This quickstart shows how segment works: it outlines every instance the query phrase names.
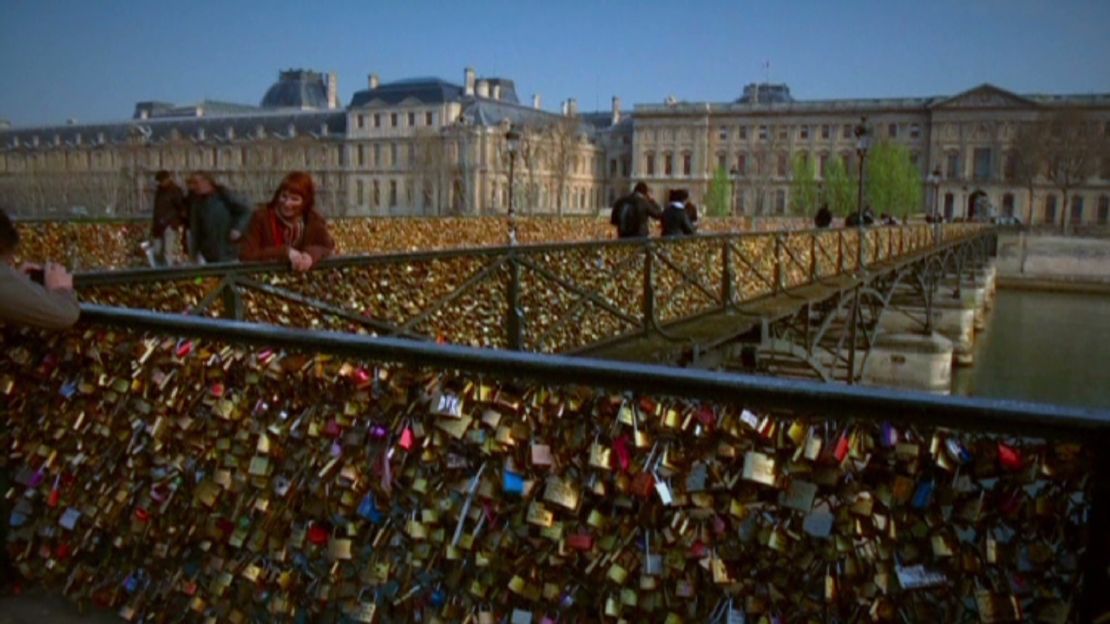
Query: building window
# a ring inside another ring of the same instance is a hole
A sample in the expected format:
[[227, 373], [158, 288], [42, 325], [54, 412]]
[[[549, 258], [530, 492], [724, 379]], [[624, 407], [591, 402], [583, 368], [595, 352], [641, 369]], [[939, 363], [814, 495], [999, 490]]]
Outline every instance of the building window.
[[742, 153], [737, 155], [736, 172], [738, 175], [742, 176], [746, 175], [747, 171], [746, 162], [746, 155]]
[[1078, 195], [1074, 195], [1070, 207], [1070, 222], [1077, 225], [1082, 223], [1083, 212], [1084, 206], [1083, 197]]
[[958, 179], [959, 175], [958, 165], [959, 163], [959, 153], [954, 151], [946, 154], [946, 178], [950, 180]]
[[1057, 203], [1055, 195], [1050, 194], [1045, 197], [1044, 216], [1044, 222], [1048, 224], [1055, 224], [1056, 220], [1056, 213]]
[[954, 195], [951, 193], [946, 193], [944, 203], [944, 215], [946, 220], [951, 221], [954, 216]]
[[399, 117], [397, 113], [391, 113], [390, 116], [391, 127], [397, 128], [399, 124]]
[[690, 176], [692, 169], [692, 155], [686, 152], [683, 156], [683, 176]]
[[373, 117], [374, 123], [374, 127], [376, 128], [380, 128], [381, 126], [381, 115], [377, 113], [375, 113]]
[[919, 164], [920, 154], [915, 151], [910, 153], [910, 161], [915, 167]]
[[670, 152], [664, 154], [664, 175], [669, 176], [673, 175], [673, 156]]
[[381, 156], [381, 144], [375, 143], [373, 146], [373, 166], [381, 166], [382, 161]]
[[826, 174], [826, 170], [828, 158], [828, 154], [821, 154], [819, 157], [819, 173], [820, 177], [824, 178]]
[[738, 127], [738, 131], [739, 139], [743, 140], [747, 140], [747, 127], [742, 125]]
[[786, 202], [786, 195], [784, 190], [780, 189], [781, 190], [777, 190], [775, 198], [775, 212], [778, 214], [785, 214]]
[[425, 112], [425, 125], [430, 126], [434, 125], [434, 112]]
[[787, 156], [784, 152], [777, 155], [777, 163], [776, 172], [779, 177], [785, 177], [787, 173]]
[[365, 197], [364, 194], [364, 183], [361, 179], [356, 182], [356, 205], [360, 206], [364, 204]]
[[416, 112], [408, 112], [407, 117], [408, 127], [416, 127]]
[[719, 140], [726, 141], [728, 137], [728, 131], [726, 127], [722, 126], [719, 130]]
[[1107, 225], [1110, 220], [1110, 197], [1104, 195], [1099, 198], [1097, 218], [1097, 223], [1103, 226]]
[[630, 158], [624, 157], [621, 161], [621, 172], [622, 176], [627, 177], [630, 175]]
[[824, 123], [821, 127], [821, 138], [826, 140], [830, 138], [830, 125]]
[[397, 207], [397, 183], [394, 179], [389, 182], [389, 207]]
[[888, 136], [891, 138], [896, 138], [898, 133], [898, 125], [895, 123], [889, 123], [888, 126]]
[[760, 125], [758, 128], [758, 140], [762, 141], [766, 141], [768, 137], [768, 130], [766, 125]]
[[365, 119], [364, 115], [360, 114], [358, 115], [357, 116], [357, 126], [360, 130], [361, 129], [365, 127]]
[[801, 125], [799, 131], [800, 139], [805, 140], [809, 138], [809, 125]]
[[723, 152], [719, 152], [717, 155], [717, 169], [725, 169], [727, 165], [727, 155]]
[[916, 123], [912, 123], [910, 127], [910, 136], [912, 139], [916, 139], [920, 138], [920, 125]]
[[1011, 193], [1006, 193], [1003, 195], [1002, 210], [1004, 216], [1010, 217], [1014, 216], [1014, 195]]
[[653, 153], [647, 153], [645, 156], [645, 174], [649, 176], [655, 175], [655, 157]]
[[848, 139], [852, 138], [852, 124], [844, 124], [842, 127], [842, 139]]
[[991, 177], [991, 150], [988, 148], [976, 148], [973, 153], [974, 161], [974, 172], [976, 180], [989, 180]]
[[787, 141], [790, 128], [789, 126], [784, 126], [779, 128], [778, 133], [778, 139], [782, 141]]
[[398, 155], [398, 145], [392, 142], [389, 147], [390, 147], [390, 165], [394, 167], [398, 166], [400, 162]]
[[357, 164], [361, 167], [365, 166], [365, 146], [361, 144], [357, 146]]
[[1012, 151], [1005, 154], [1004, 159], [1003, 175], [1006, 180], [1013, 180], [1016, 176], [1016, 164], [1015, 155]]
[[375, 207], [379, 207], [381, 202], [380, 191], [380, 185], [378, 180], [374, 180], [372, 186], [373, 189], [372, 194], [373, 204]]
[[610, 159], [609, 164], [609, 173], [610, 177], [615, 177], [617, 174], [617, 159]]
[[1101, 166], [1101, 178], [1105, 180], [1110, 180], [1110, 156], [1102, 157]]

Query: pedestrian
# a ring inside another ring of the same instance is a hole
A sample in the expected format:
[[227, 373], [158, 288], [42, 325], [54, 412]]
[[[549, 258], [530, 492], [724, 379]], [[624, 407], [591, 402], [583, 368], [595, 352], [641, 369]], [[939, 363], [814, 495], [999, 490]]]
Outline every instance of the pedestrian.
[[632, 193], [621, 197], [614, 203], [611, 215], [611, 222], [617, 229], [618, 238], [648, 237], [650, 233], [649, 226], [649, 219], [661, 220], [662, 216], [662, 210], [654, 200], [646, 183], [641, 181], [636, 184]]
[[328, 232], [326, 220], [314, 207], [314, 184], [310, 175], [302, 171], [294, 171], [286, 176], [269, 203], [259, 207], [252, 216], [243, 239], [240, 255], [241, 261], [278, 261], [288, 259], [295, 271], [306, 271], [323, 259], [333, 254], [336, 244]]
[[67, 328], [76, 323], [80, 310], [73, 288], [73, 279], [64, 266], [50, 262], [43, 265], [26, 264], [19, 268], [15, 268], [15, 256], [19, 241], [19, 235], [8, 215], [0, 209], [0, 322], [57, 330]]
[[822, 229], [828, 228], [831, 224], [833, 219], [833, 216], [826, 203], [821, 205], [814, 218], [815, 227]]
[[675, 189], [670, 191], [667, 206], [663, 213], [662, 222], [662, 236], [666, 237], [675, 236], [690, 235], [695, 233], [695, 229], [688, 216], [686, 208], [689, 193], [683, 189]]
[[687, 201], [685, 205], [685, 210], [688, 218], [692, 225], [696, 228], [698, 224], [698, 220], [699, 218], [697, 206], [691, 201]]
[[183, 232], [187, 219], [184, 196], [169, 172], [161, 169], [154, 175], [157, 186], [154, 201], [151, 236], [152, 265], [161, 266], [177, 264], [181, 261]]
[[236, 198], [224, 187], [216, 183], [210, 173], [197, 171], [190, 174], [187, 183], [190, 193], [187, 203], [189, 212], [189, 253], [194, 261], [211, 263], [233, 261], [239, 257], [236, 245], [246, 228], [251, 216], [251, 210], [244, 202]]

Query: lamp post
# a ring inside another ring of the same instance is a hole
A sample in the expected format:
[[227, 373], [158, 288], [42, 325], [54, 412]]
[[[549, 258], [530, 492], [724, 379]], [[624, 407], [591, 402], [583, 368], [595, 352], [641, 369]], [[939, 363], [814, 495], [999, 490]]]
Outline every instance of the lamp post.
[[509, 237], [509, 245], [514, 247], [517, 243], [517, 236], [515, 220], [514, 204], [515, 161], [519, 148], [521, 135], [515, 126], [511, 126], [505, 136], [510, 157], [509, 188], [508, 209], [507, 214]]
[[738, 200], [739, 194], [739, 179], [740, 173], [737, 167], [732, 167], [729, 172], [732, 183], [732, 191], [730, 199], [732, 204], [730, 212], [733, 216], [738, 216], [739, 210], [739, 204]]
[[[855, 135], [857, 139], [858, 173], [857, 218], [858, 233], [857, 262], [860, 271], [864, 271], [865, 247], [866, 241], [864, 227], [863, 202], [862, 203], [864, 162], [870, 146], [870, 133], [866, 124], [865, 115], [855, 129]], [[857, 327], [860, 308], [860, 290], [861, 284], [857, 283], [854, 289], [854, 295], [849, 326], [848, 361], [847, 384], [854, 385], [856, 372], [855, 359]]]
[[938, 164], [926, 179], [933, 192], [931, 212], [931, 219], [934, 225], [934, 244], [939, 243], [940, 237], [939, 200], [939, 186], [941, 179], [941, 172]]

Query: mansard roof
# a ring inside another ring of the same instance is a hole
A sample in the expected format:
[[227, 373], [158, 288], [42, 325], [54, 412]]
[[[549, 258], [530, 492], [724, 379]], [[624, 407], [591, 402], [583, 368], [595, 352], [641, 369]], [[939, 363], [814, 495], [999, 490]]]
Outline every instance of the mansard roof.
[[261, 107], [269, 108], [326, 109], [328, 105], [327, 90], [323, 74], [308, 70], [290, 70], [279, 73], [279, 79], [268, 90], [261, 101]]
[[225, 143], [264, 137], [290, 138], [295, 135], [320, 137], [325, 136], [341, 137], [346, 133], [347, 116], [343, 110], [322, 111], [263, 111], [247, 114], [195, 117], [166, 117], [122, 122], [47, 126], [0, 130], [0, 150], [33, 146], [37, 136], [40, 149], [55, 146], [55, 140], [62, 145], [82, 145], [95, 146], [102, 143], [121, 143], [136, 139], [149, 143], [161, 143], [176, 139]]
[[396, 105], [411, 98], [426, 104], [440, 104], [446, 102], [460, 101], [463, 97], [464, 91], [463, 87], [438, 78], [430, 77], [423, 77], [395, 81], [379, 85], [377, 88], [358, 91], [352, 97], [350, 108], [365, 106], [376, 103], [383, 105]]

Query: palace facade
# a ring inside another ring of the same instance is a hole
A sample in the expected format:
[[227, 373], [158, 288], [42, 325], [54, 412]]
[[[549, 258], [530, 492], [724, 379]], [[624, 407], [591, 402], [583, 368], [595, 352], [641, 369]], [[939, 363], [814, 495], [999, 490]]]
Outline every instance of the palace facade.
[[[786, 85], [750, 84], [736, 101], [728, 103], [669, 101], [659, 104], [639, 104], [626, 113], [615, 96], [609, 111], [579, 112], [575, 99], [564, 100], [558, 113], [543, 110], [539, 95], [522, 104], [512, 79], [480, 76], [467, 67], [459, 84], [432, 77], [383, 82], [374, 73], [343, 107], [336, 75], [306, 70], [284, 70], [257, 106], [214, 101], [185, 105], [156, 102], [138, 102], [130, 121], [15, 128], [0, 122], [0, 204], [21, 216], [134, 215], [151, 209], [154, 171], [167, 168], [181, 179], [191, 170], [205, 170], [254, 201], [266, 201], [286, 171], [303, 168], [318, 182], [318, 203], [328, 215], [427, 215], [504, 213], [512, 186], [514, 208], [520, 213], [593, 214], [609, 204], [636, 180], [646, 180], [660, 198], [671, 188], [688, 188], [695, 202], [702, 203], [715, 172], [723, 168], [733, 180], [732, 211], [739, 214], [785, 214], [791, 209], [792, 161], [801, 154], [810, 159], [820, 184], [832, 159], [841, 158], [851, 171], [856, 166], [855, 126], [864, 115], [875, 139], [905, 144], [924, 181], [922, 207], [957, 219], [985, 209], [1039, 223], [1063, 220], [1061, 191], [1044, 178], [1035, 181], [1031, 207], [1028, 186], [1018, 184], [1011, 174], [1018, 127], [1061, 108], [1082, 111], [1104, 143], [1110, 145], [1110, 95], [1018, 95], [987, 84], [950, 97], [795, 101]], [[1110, 158], [1105, 150], [1092, 175], [1069, 188], [1068, 216], [1073, 223], [1106, 224], [1110, 216]], [[514, 153], [505, 138], [511, 127], [522, 136]]]

